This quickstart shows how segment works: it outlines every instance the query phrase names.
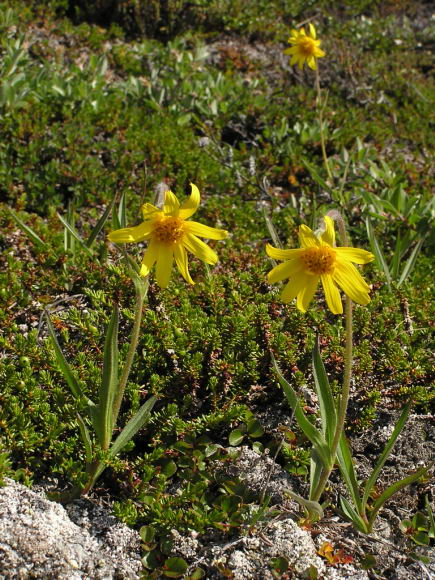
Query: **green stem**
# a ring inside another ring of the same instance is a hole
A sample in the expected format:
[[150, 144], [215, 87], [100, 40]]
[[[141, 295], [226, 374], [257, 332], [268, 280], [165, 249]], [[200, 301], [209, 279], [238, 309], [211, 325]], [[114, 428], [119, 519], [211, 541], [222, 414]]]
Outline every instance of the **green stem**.
[[318, 68], [316, 68], [315, 82], [317, 94], [317, 104], [319, 119], [320, 138], [321, 144], [322, 155], [324, 163], [328, 176], [329, 180], [332, 181], [332, 173], [330, 169], [329, 164], [328, 158], [326, 152], [324, 132], [323, 111], [326, 102], [322, 105], [321, 99], [321, 95], [320, 80]]
[[131, 338], [126, 360], [121, 375], [113, 407], [113, 425], [116, 426], [121, 404], [123, 399], [125, 389], [131, 369], [135, 353], [138, 345], [143, 307], [143, 303], [146, 293], [141, 292], [136, 286], [135, 320], [132, 331]]
[[[331, 463], [328, 467], [323, 469], [317, 486], [311, 498], [314, 501], [318, 501], [323, 492], [335, 463], [337, 451], [344, 428], [350, 392], [350, 388], [352, 373], [353, 351], [353, 307], [352, 300], [346, 295], [345, 312], [345, 343], [344, 366], [344, 372], [342, 390], [339, 402], [337, 421], [333, 439], [330, 450]], [[338, 213], [334, 216], [337, 222], [340, 234], [344, 247], [349, 247], [349, 242], [343, 218]]]

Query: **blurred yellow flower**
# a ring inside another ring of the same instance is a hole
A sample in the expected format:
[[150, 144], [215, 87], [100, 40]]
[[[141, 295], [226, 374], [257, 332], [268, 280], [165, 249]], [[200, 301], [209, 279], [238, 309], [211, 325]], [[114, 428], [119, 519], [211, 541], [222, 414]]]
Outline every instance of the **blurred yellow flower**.
[[311, 69], [316, 70], [317, 66], [316, 58], [317, 59], [325, 56], [325, 52], [319, 48], [321, 41], [316, 38], [316, 31], [314, 25], [310, 23], [309, 26], [309, 31], [307, 35], [304, 28], [297, 30], [293, 29], [287, 43], [294, 45], [284, 50], [284, 54], [291, 55], [290, 65], [297, 63], [300, 69], [302, 69], [305, 62]]
[[268, 255], [275, 259], [285, 261], [272, 269], [268, 275], [268, 282], [273, 283], [289, 278], [280, 298], [286, 303], [297, 297], [297, 308], [303, 312], [306, 311], [316, 291], [319, 281], [322, 283], [329, 309], [335, 314], [341, 314], [343, 310], [341, 298], [337, 285], [341, 287], [345, 294], [351, 299], [359, 304], [366, 305], [370, 301], [369, 292], [369, 287], [363, 279], [353, 263], [362, 264], [370, 262], [374, 259], [374, 255], [367, 251], [351, 247], [335, 247], [335, 240], [334, 221], [328, 216], [324, 216], [325, 230], [318, 238], [308, 226], [301, 225], [299, 229], [300, 249], [294, 249], [282, 250], [267, 244], [266, 249]]
[[187, 251], [207, 263], [214, 265], [218, 260], [217, 254], [197, 236], [210, 239], [219, 240], [226, 238], [229, 233], [224, 230], [212, 228], [194, 221], [187, 221], [198, 209], [200, 201], [200, 194], [198, 188], [191, 182], [191, 195], [181, 205], [176, 196], [170, 191], [166, 191], [163, 210], [148, 203], [142, 206], [144, 222], [135, 227], [121, 229], [111, 232], [108, 236], [109, 240], [116, 243], [128, 243], [149, 240], [149, 245], [143, 257], [140, 273], [141, 276], [147, 276], [156, 263], [156, 282], [162, 288], [166, 288], [170, 279], [174, 258], [178, 269], [187, 282], [194, 284], [188, 269]]

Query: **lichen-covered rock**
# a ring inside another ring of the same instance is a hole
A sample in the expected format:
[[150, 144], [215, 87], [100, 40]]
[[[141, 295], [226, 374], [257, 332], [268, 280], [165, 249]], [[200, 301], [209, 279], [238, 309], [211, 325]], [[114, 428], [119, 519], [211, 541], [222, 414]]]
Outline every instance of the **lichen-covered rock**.
[[10, 480], [6, 480], [7, 485], [0, 489], [0, 580], [11, 579], [84, 580], [136, 579], [140, 577], [141, 564], [140, 557], [140, 539], [137, 533], [122, 524], [108, 512], [86, 500], [79, 500], [68, 507], [69, 512], [62, 506], [46, 499], [42, 493], [36, 492]]

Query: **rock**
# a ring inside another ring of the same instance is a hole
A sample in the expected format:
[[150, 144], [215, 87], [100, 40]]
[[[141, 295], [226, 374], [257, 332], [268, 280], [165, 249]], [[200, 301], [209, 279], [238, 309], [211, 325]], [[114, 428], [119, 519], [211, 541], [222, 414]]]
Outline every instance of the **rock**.
[[318, 556], [316, 548], [310, 534], [302, 529], [289, 517], [283, 516], [270, 522], [260, 529], [253, 531], [248, 535], [226, 543], [212, 534], [208, 543], [205, 535], [200, 544], [196, 538], [181, 537], [174, 529], [173, 534], [173, 549], [178, 555], [192, 560], [193, 551], [197, 553], [190, 568], [207, 566], [206, 579], [217, 580], [227, 576], [237, 580], [251, 580], [258, 577], [264, 580], [272, 580], [277, 577], [273, 573], [272, 559], [281, 558], [286, 559], [289, 577], [296, 580], [315, 577], [327, 580], [368, 580], [368, 574], [363, 570], [359, 570], [351, 564], [345, 564], [334, 567], [327, 566], [324, 560]]
[[107, 511], [87, 500], [79, 500], [73, 503], [66, 509], [59, 504], [46, 499], [42, 492], [36, 492], [6, 478], [6, 486], [0, 489], [0, 580], [34, 578], [48, 580], [82, 580], [139, 579], [141, 570], [140, 539], [137, 533], [121, 523]]

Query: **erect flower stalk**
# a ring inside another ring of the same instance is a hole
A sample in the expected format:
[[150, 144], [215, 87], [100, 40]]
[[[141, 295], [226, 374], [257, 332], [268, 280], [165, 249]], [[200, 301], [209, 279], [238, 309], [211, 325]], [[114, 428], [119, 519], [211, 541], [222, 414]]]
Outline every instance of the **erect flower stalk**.
[[327, 97], [325, 99], [324, 103], [322, 103], [322, 97], [320, 83], [320, 79], [319, 70], [316, 66], [315, 73], [315, 83], [317, 95], [317, 105], [319, 121], [319, 128], [321, 145], [322, 155], [324, 163], [328, 176], [329, 180], [332, 181], [332, 173], [329, 165], [329, 161], [327, 156], [325, 143], [324, 128], [323, 112], [326, 105]]
[[[345, 305], [345, 344], [343, 384], [338, 406], [337, 421], [333, 439], [330, 450], [331, 463], [328, 469], [324, 468], [321, 475], [317, 486], [311, 498], [312, 501], [319, 501], [334, 466], [336, 458], [337, 451], [344, 428], [350, 392], [350, 388], [352, 373], [353, 351], [353, 306], [352, 301], [347, 294]], [[345, 225], [343, 218], [339, 212], [334, 211], [329, 214], [337, 223], [340, 237], [344, 246], [349, 247], [349, 241]]]

